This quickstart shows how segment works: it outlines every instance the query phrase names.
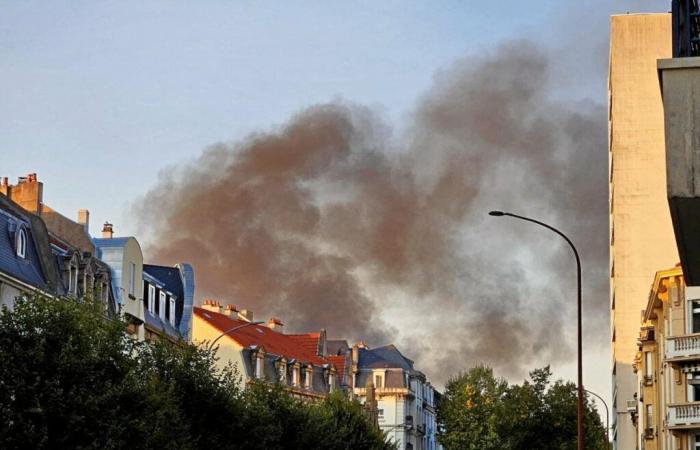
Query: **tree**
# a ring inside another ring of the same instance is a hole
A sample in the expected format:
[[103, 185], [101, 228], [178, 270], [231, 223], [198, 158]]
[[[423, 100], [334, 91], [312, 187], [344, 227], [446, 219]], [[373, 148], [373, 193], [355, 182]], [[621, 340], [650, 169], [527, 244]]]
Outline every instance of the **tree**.
[[[514, 384], [509, 386], [504, 381], [494, 378], [491, 369], [479, 366], [449, 382], [438, 412], [438, 419], [442, 429], [440, 441], [447, 449], [468, 448], [494, 448], [514, 450], [533, 449], [552, 450], [576, 449], [577, 396], [576, 385], [559, 380], [550, 386], [551, 372], [549, 366], [530, 373], [530, 378], [521, 385]], [[604, 428], [593, 404], [586, 399], [584, 423], [587, 449], [606, 449]], [[474, 392], [478, 393], [477, 398], [489, 398], [488, 402], [481, 400], [487, 407], [479, 407], [475, 410]], [[483, 396], [484, 386], [498, 386], [491, 395]]]
[[0, 449], [28, 448], [103, 449], [139, 448], [148, 449], [256, 449], [312, 448], [317, 449], [390, 449], [385, 436], [370, 424], [358, 403], [336, 395], [315, 404], [308, 404], [292, 398], [282, 386], [255, 382], [242, 392], [235, 368], [217, 371], [215, 353], [182, 342], [176, 345], [169, 342], [137, 343], [127, 335], [125, 322], [105, 318], [99, 305], [72, 299], [54, 299], [38, 296], [17, 301], [13, 311], [3, 307], [0, 315]]
[[437, 420], [442, 430], [439, 437], [440, 442], [448, 449], [481, 450], [499, 449], [503, 448], [497, 430], [499, 407], [507, 386], [506, 381], [495, 377], [491, 368], [484, 366], [477, 366], [448, 381], [439, 407]]

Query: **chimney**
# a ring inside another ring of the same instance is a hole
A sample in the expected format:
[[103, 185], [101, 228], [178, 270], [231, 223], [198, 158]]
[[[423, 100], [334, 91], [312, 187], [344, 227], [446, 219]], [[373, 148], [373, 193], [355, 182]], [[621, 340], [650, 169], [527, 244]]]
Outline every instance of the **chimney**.
[[16, 185], [9, 185], [8, 179], [5, 177], [0, 185], [0, 191], [11, 200], [19, 205], [24, 209], [33, 213], [41, 213], [41, 205], [43, 201], [43, 183], [39, 182], [36, 173], [31, 173], [24, 177], [18, 177], [18, 181]]
[[235, 306], [231, 304], [227, 304], [223, 310], [223, 314], [230, 318], [234, 320], [238, 318], [238, 310]]
[[105, 222], [103, 226], [102, 233], [102, 238], [112, 239], [113, 235], [113, 226], [110, 222]]
[[220, 304], [218, 301], [211, 299], [205, 299], [203, 303], [202, 308], [208, 311], [219, 313], [221, 313], [222, 309]]
[[281, 334], [283, 334], [283, 329], [284, 325], [281, 321], [280, 319], [273, 317], [268, 320], [267, 324], [268, 328], [277, 332]]
[[89, 234], [89, 211], [86, 209], [79, 209], [78, 211], [77, 218], [77, 222], [83, 226], [86, 233]]
[[253, 320], [253, 312], [250, 310], [246, 309], [239, 311], [238, 316], [239, 320], [247, 321], [248, 322], [252, 322]]

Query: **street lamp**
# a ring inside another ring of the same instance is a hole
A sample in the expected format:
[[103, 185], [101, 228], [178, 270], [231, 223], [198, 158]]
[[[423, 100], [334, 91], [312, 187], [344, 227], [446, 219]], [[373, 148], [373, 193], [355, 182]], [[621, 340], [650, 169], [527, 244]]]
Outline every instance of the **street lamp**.
[[265, 322], [249, 322], [244, 324], [233, 327], [225, 331], [215, 338], [207, 348], [207, 350], [211, 350], [214, 346], [216, 342], [224, 336], [230, 333], [245, 327], [253, 325], [258, 325], [263, 323]]
[[582, 320], [581, 281], [581, 269], [580, 258], [576, 248], [570, 239], [563, 233], [557, 229], [545, 223], [526, 217], [502, 211], [490, 211], [488, 215], [498, 217], [507, 216], [537, 224], [552, 231], [562, 237], [570, 246], [574, 254], [577, 267], [577, 346], [578, 382], [577, 389], [578, 393], [577, 414], [577, 446], [578, 450], [584, 450], [584, 411], [583, 402], [584, 392], [582, 380]]
[[610, 448], [609, 431], [609, 411], [608, 406], [604, 399], [599, 395], [587, 389], [584, 389], [584, 391], [596, 397], [601, 401], [605, 408], [606, 414], [606, 448]]

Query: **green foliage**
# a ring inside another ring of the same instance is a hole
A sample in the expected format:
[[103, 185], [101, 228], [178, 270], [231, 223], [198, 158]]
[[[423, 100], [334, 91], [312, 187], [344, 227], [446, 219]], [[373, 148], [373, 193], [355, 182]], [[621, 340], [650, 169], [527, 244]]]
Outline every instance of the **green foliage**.
[[[530, 380], [524, 381], [522, 385], [508, 385], [504, 380], [495, 378], [490, 368], [479, 366], [449, 381], [438, 411], [438, 421], [441, 425], [440, 442], [448, 449], [493, 449], [522, 450], [535, 448], [545, 450], [576, 449], [577, 393], [575, 384], [558, 381], [550, 385], [551, 370], [547, 367], [530, 372]], [[606, 449], [605, 431], [594, 405], [586, 398], [584, 422], [587, 449]]]
[[241, 391], [237, 373], [231, 367], [222, 372], [215, 368], [216, 359], [211, 351], [184, 344], [174, 345], [166, 342], [151, 344], [136, 343], [128, 337], [124, 322], [105, 319], [101, 309], [89, 302], [66, 299], [57, 300], [39, 296], [19, 301], [12, 312], [3, 307], [0, 315], [0, 449], [32, 448], [101, 449], [139, 448], [146, 449], [225, 449], [246, 448], [389, 449], [385, 437], [367, 421], [359, 404], [335, 395], [313, 405], [294, 399], [281, 387], [269, 384], [252, 384], [249, 389]]

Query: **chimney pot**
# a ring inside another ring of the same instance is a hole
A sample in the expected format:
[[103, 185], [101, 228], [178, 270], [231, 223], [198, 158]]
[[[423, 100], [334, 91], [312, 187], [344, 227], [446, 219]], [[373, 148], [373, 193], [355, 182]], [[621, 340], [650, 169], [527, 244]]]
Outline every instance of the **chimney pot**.
[[267, 324], [268, 328], [269, 328], [279, 333], [283, 333], [283, 329], [284, 325], [281, 321], [280, 319], [273, 317], [268, 320]]
[[113, 226], [110, 222], [105, 222], [103, 226], [102, 233], [102, 238], [106, 238], [110, 239], [113, 238]]

